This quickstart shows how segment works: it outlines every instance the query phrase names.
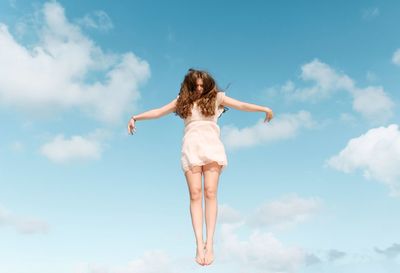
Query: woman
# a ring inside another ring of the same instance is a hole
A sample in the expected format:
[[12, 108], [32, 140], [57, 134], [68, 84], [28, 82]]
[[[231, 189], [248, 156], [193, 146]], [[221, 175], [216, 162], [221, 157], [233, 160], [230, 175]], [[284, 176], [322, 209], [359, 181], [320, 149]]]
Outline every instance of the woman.
[[[224, 92], [220, 92], [212, 76], [204, 71], [189, 69], [182, 83], [178, 97], [163, 107], [132, 116], [128, 123], [128, 133], [133, 134], [136, 129], [136, 121], [159, 118], [170, 113], [174, 112], [184, 120], [185, 127], [182, 145], [181, 165], [187, 182], [190, 195], [190, 212], [197, 245], [195, 261], [201, 265], [209, 265], [214, 261], [213, 244], [213, 238], [215, 229], [217, 213], [217, 189], [220, 174], [223, 168], [227, 166], [227, 160], [224, 147], [220, 139], [220, 130], [217, 124], [217, 120], [224, 110], [224, 107], [230, 107], [239, 110], [253, 112], [262, 112], [266, 114], [264, 122], [269, 121], [273, 118], [273, 113], [270, 108], [248, 103], [242, 102], [226, 96]], [[202, 177], [204, 180], [205, 217], [206, 225], [206, 242], [203, 238]]]

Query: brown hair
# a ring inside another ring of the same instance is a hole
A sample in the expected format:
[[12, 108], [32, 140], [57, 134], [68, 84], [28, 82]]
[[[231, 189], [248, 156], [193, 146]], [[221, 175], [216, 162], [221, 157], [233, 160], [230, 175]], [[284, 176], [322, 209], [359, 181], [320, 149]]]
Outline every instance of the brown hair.
[[[204, 71], [189, 69], [188, 73], [185, 76], [181, 86], [178, 99], [176, 105], [176, 114], [184, 119], [190, 116], [194, 102], [197, 104], [203, 115], [207, 117], [212, 116], [215, 114], [216, 97], [219, 90], [214, 80], [210, 74]], [[203, 91], [200, 97], [196, 91], [196, 82], [199, 78], [203, 80]]]

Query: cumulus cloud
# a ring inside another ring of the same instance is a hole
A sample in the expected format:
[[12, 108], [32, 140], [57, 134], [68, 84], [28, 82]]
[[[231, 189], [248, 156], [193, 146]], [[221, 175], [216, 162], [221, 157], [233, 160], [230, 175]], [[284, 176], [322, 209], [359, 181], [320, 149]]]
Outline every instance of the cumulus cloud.
[[363, 171], [363, 175], [368, 179], [374, 179], [381, 182], [389, 187], [391, 196], [400, 196], [400, 132], [398, 124], [393, 124], [386, 127], [380, 127], [371, 129], [364, 134], [356, 138], [350, 140], [347, 145], [339, 154], [334, 156], [327, 161], [328, 165], [333, 168], [346, 173], [352, 172], [359, 169]]
[[47, 233], [49, 228], [48, 224], [42, 220], [30, 217], [25, 217], [17, 215], [8, 210], [4, 207], [0, 205], [0, 226], [9, 226], [15, 229], [19, 233], [24, 234], [28, 234]]
[[76, 135], [69, 138], [65, 138], [62, 134], [55, 136], [52, 140], [45, 144], [40, 148], [40, 153], [46, 157], [50, 160], [57, 163], [64, 163], [79, 160], [93, 160], [100, 159], [102, 151], [102, 146], [101, 141], [106, 136], [99, 131], [98, 131], [87, 136], [82, 136]]
[[385, 256], [388, 258], [396, 258], [400, 253], [400, 244], [394, 243], [393, 245], [387, 248], [382, 250], [376, 247], [374, 248], [375, 252], [376, 252]]
[[78, 25], [71, 23], [65, 15], [63, 7], [58, 2], [50, 2], [44, 4], [40, 14], [42, 20], [38, 34], [38, 42], [33, 46], [26, 46], [16, 41], [5, 24], [0, 23], [0, 75], [0, 102], [20, 109], [40, 110], [47, 109], [59, 111], [65, 109], [77, 108], [100, 120], [107, 122], [115, 122], [121, 117], [123, 113], [132, 107], [136, 100], [140, 97], [139, 86], [149, 78], [150, 72], [148, 63], [130, 52], [122, 54], [107, 54], [88, 37], [84, 35]]
[[392, 58], [392, 62], [397, 65], [400, 65], [400, 49], [397, 49], [394, 53]]
[[316, 101], [328, 98], [338, 91], [344, 91], [349, 93], [353, 98], [353, 109], [370, 121], [374, 123], [379, 123], [388, 120], [393, 114], [394, 103], [384, 91], [382, 87], [378, 86], [369, 86], [365, 88], [357, 87], [353, 80], [348, 76], [342, 72], [336, 71], [327, 64], [316, 59], [302, 66], [300, 78], [306, 82], [312, 82], [311, 86], [303, 88], [296, 87], [293, 82], [289, 81], [280, 88], [287, 99], [305, 101]]
[[271, 233], [265, 233], [258, 231], [253, 231], [247, 240], [240, 240], [236, 232], [237, 227], [233, 227], [232, 225], [224, 224], [221, 227], [219, 250], [222, 260], [237, 264], [242, 270], [254, 272], [273, 273], [285, 273], [296, 272], [298, 269], [304, 262], [306, 255], [302, 249], [298, 247], [286, 246], [281, 242]]
[[302, 69], [301, 78], [305, 81], [310, 81], [315, 83], [312, 87], [300, 89], [298, 89], [293, 93], [294, 97], [302, 100], [324, 98], [329, 96], [333, 92], [340, 90], [348, 90], [353, 88], [354, 84], [353, 80], [343, 73], [337, 72], [328, 65], [317, 60], [313, 60], [313, 61], [302, 66], [301, 71]]
[[242, 221], [243, 219], [242, 215], [238, 211], [226, 204], [222, 204], [218, 206], [218, 220], [221, 224], [225, 223], [230, 224], [238, 223]]
[[392, 111], [394, 104], [392, 101], [384, 91], [382, 87], [368, 87], [364, 89], [354, 89], [353, 92], [354, 97], [353, 104], [353, 109], [360, 113], [365, 117], [375, 123], [380, 123], [385, 121], [389, 119], [392, 115]]
[[101, 10], [97, 10], [85, 15], [83, 18], [78, 20], [78, 23], [83, 26], [89, 28], [96, 29], [104, 31], [107, 31], [113, 28], [113, 24], [111, 19], [107, 14], [107, 13]]
[[248, 222], [249, 225], [255, 227], [264, 227], [262, 226], [271, 227], [286, 227], [295, 225], [295, 224], [303, 222], [308, 219], [319, 211], [321, 207], [321, 201], [317, 198], [302, 198], [293, 194], [281, 198], [264, 204], [256, 210], [256, 211], [253, 215], [249, 217]]
[[76, 273], [158, 273], [162, 272], [169, 273], [174, 273], [179, 272], [173, 268], [172, 262], [169, 256], [163, 251], [156, 250], [152, 251], [145, 252], [143, 256], [130, 262], [124, 266], [113, 266], [115, 267], [94, 264], [84, 263], [77, 266], [75, 270]]
[[306, 111], [301, 111], [296, 114], [283, 114], [267, 124], [261, 120], [251, 127], [247, 127], [240, 129], [234, 126], [224, 126], [221, 133], [223, 141], [227, 147], [232, 149], [237, 148], [253, 146], [260, 144], [294, 137], [300, 129], [305, 127], [308, 128], [312, 127], [314, 123], [310, 113]]

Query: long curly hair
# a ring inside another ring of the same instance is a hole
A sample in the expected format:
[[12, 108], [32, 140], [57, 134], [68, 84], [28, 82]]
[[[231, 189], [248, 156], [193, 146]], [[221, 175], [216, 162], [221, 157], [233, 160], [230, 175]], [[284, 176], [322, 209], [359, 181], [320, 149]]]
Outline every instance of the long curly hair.
[[[187, 74], [185, 76], [181, 86], [178, 99], [176, 105], [176, 114], [184, 119], [190, 116], [195, 101], [200, 110], [202, 114], [206, 117], [213, 116], [215, 113], [215, 106], [217, 94], [220, 91], [217, 86], [215, 81], [211, 75], [207, 72], [193, 69], [189, 69]], [[200, 96], [196, 91], [196, 82], [199, 78], [203, 80], [203, 91]]]

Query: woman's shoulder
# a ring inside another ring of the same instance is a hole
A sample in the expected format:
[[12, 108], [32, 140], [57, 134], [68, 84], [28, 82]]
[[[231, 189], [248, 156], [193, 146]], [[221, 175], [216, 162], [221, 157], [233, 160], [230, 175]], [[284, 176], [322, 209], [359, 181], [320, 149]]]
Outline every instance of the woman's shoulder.
[[218, 105], [222, 104], [225, 96], [225, 92], [219, 91], [218, 93], [217, 91], [217, 96], [216, 100], [218, 104]]

